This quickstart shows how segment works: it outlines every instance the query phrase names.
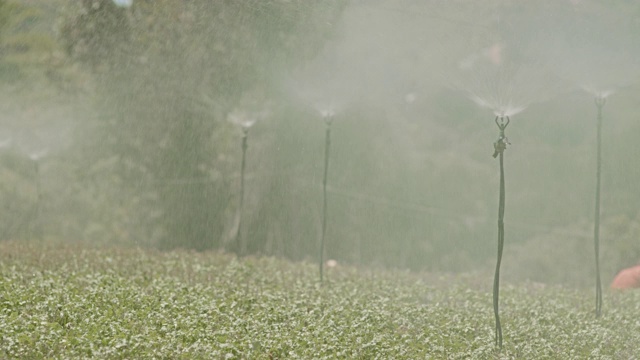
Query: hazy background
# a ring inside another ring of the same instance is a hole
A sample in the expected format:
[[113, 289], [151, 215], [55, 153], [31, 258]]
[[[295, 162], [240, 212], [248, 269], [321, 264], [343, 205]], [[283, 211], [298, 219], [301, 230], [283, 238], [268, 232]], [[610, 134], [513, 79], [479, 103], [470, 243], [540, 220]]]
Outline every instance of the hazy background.
[[498, 162], [491, 157], [498, 134], [494, 111], [516, 112], [506, 133], [513, 145], [506, 150], [506, 238], [503, 273], [508, 280], [589, 285], [593, 276], [593, 234], [596, 134], [595, 96], [608, 95], [604, 110], [601, 250], [603, 277], [608, 282], [620, 268], [640, 262], [640, 116], [640, 4], [634, 1], [484, 1], [266, 0], [212, 1], [134, 0], [132, 8], [116, 7], [111, 0], [0, 0], [0, 235], [2, 240], [59, 241], [151, 247], [237, 250], [233, 242], [237, 217], [242, 132], [231, 114], [243, 113], [260, 118], [248, 133], [245, 204], [241, 230], [248, 253], [315, 260], [321, 231], [324, 124], [320, 111], [336, 111], [332, 127], [326, 257], [346, 263], [437, 271], [485, 271], [493, 266], [497, 244]]

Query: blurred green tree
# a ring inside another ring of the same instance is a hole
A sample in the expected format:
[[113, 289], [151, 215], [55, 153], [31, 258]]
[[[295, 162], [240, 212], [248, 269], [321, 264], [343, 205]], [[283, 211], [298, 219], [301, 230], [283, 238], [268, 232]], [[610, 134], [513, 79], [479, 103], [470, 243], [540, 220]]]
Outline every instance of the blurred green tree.
[[199, 249], [221, 246], [220, 240], [227, 225], [226, 214], [233, 211], [230, 192], [235, 175], [225, 154], [235, 145], [231, 126], [225, 123], [226, 114], [242, 101], [263, 102], [269, 98], [274, 78], [314, 55], [328, 37], [346, 0], [329, 0], [320, 2], [263, 0], [259, 1], [202, 1], [178, 2], [170, 0], [136, 1], [131, 8], [119, 8], [109, 0], [81, 0], [73, 16], [66, 20], [61, 32], [67, 52], [76, 60], [87, 65], [94, 76], [97, 103], [102, 113], [96, 124], [97, 144], [93, 144], [94, 161], [117, 155], [120, 176], [130, 191], [150, 194], [162, 214], [153, 221], [164, 231], [159, 245], [167, 248], [181, 246]]
[[55, 37], [44, 24], [49, 20], [40, 8], [30, 3], [14, 2], [3, 0], [0, 3], [0, 80], [7, 82], [14, 82], [27, 78], [41, 81], [40, 76], [51, 68], [57, 46]]

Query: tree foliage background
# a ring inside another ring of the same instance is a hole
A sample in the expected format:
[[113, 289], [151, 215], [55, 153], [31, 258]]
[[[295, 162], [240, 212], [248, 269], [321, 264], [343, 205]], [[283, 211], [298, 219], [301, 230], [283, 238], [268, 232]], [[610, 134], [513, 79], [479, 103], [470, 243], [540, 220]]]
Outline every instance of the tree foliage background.
[[[136, 0], [131, 8], [119, 8], [109, 0], [27, 0], [19, 2], [0, 0], [0, 78], [2, 125], [16, 135], [41, 129], [38, 142], [14, 135], [14, 141], [52, 149], [41, 161], [38, 180], [27, 148], [2, 149], [2, 238], [33, 238], [40, 226], [45, 239], [168, 248], [221, 249], [232, 251], [238, 199], [241, 130], [227, 119], [234, 110], [270, 114], [250, 129], [243, 233], [248, 253], [283, 256], [294, 259], [316, 258], [320, 228], [324, 125], [308, 93], [321, 88], [342, 103], [332, 127], [327, 257], [360, 264], [447, 271], [490, 269], [494, 259], [497, 179], [491, 144], [497, 135], [492, 114], [469, 101], [465, 92], [448, 86], [461, 59], [484, 58], [491, 44], [517, 44], [521, 56], [535, 54], [552, 68], [568, 62], [546, 42], [535, 43], [539, 32], [536, 21], [551, 12], [560, 28], [570, 16], [617, 25], [610, 27], [640, 44], [640, 6], [623, 0], [603, 4], [599, 1], [515, 3], [507, 0], [458, 2], [305, 0], [206, 1]], [[507, 239], [504, 269], [510, 279], [588, 284], [591, 280], [595, 125], [595, 110], [590, 95], [570, 91], [550, 94], [515, 117], [508, 134], [515, 145], [507, 150]], [[606, 104], [603, 194], [603, 275], [612, 277], [618, 268], [638, 262], [640, 179], [637, 102], [640, 87], [632, 81]], [[73, 119], [73, 133], [54, 137], [62, 119]], [[574, 39], [583, 39], [581, 31], [570, 31]]]
[[[140, 212], [126, 215], [159, 231], [157, 240], [162, 247], [185, 246], [200, 249], [223, 246], [229, 214], [234, 208], [232, 191], [237, 175], [232, 168], [236, 147], [233, 129], [226, 121], [227, 114], [237, 106], [261, 106], [273, 97], [273, 80], [316, 53], [329, 34], [343, 4], [339, 1], [325, 1], [314, 4], [302, 1], [283, 2], [279, 1], [206, 1], [178, 2], [172, 1], [136, 2], [131, 11], [117, 7], [110, 1], [83, 1], [75, 17], [70, 18], [63, 30], [67, 51], [74, 58], [88, 65], [94, 74], [101, 118], [95, 122], [97, 137], [86, 146], [101, 146], [105, 149], [92, 162], [99, 163], [111, 159], [128, 194], [124, 200], [144, 203]], [[145, 211], [150, 206], [158, 211]]]

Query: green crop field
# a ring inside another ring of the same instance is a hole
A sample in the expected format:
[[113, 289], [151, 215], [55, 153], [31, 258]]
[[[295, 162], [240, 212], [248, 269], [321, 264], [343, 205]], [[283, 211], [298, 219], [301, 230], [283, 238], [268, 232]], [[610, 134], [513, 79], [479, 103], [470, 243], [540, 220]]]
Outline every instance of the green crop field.
[[606, 293], [603, 318], [596, 320], [593, 313], [593, 295], [591, 291], [529, 284], [506, 284], [500, 297], [505, 345], [502, 351], [496, 351], [493, 341], [493, 318], [490, 288], [491, 278], [478, 275], [454, 276], [339, 267], [328, 269], [325, 285], [319, 286], [316, 266], [310, 263], [294, 263], [268, 258], [238, 258], [220, 253], [166, 252], [132, 249], [98, 249], [85, 247], [28, 245], [7, 242], [0, 244], [0, 358], [58, 358], [289, 359], [637, 359], [640, 353], [640, 292]]

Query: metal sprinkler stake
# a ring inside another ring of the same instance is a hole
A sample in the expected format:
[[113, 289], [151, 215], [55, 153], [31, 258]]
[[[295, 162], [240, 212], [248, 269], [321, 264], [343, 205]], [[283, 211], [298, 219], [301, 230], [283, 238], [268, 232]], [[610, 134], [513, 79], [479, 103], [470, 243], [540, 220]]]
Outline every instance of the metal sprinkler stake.
[[329, 161], [330, 148], [331, 140], [331, 126], [333, 119], [333, 113], [329, 113], [324, 116], [326, 126], [325, 147], [324, 171], [323, 182], [323, 211], [321, 240], [320, 244], [319, 259], [320, 283], [324, 282], [323, 281], [323, 266], [324, 246], [326, 233], [327, 213], [327, 190], [326, 192]]
[[601, 316], [602, 306], [602, 291], [599, 261], [599, 244], [600, 222], [600, 199], [601, 177], [601, 149], [602, 145], [601, 141], [602, 123], [602, 110], [606, 102], [606, 98], [603, 96], [598, 96], [594, 99], [598, 110], [597, 119], [597, 160], [596, 183], [595, 215], [594, 226], [594, 240], [595, 256], [596, 278], [596, 304], [595, 313], [597, 318]]
[[42, 240], [43, 234], [41, 220], [42, 191], [40, 175], [40, 170], [39, 159], [34, 159], [35, 173], [36, 179], [35, 177], [36, 184], [37, 196], [35, 214], [35, 236], [38, 240]]
[[243, 134], [242, 139], [242, 159], [241, 163], [240, 184], [240, 191], [238, 213], [239, 211], [239, 218], [238, 225], [235, 236], [236, 244], [238, 250], [240, 254], [244, 254], [246, 250], [246, 244], [242, 240], [241, 235], [241, 231], [244, 201], [245, 183], [246, 152], [248, 147], [248, 140], [249, 126], [242, 126], [242, 130]]
[[504, 166], [503, 158], [506, 147], [510, 144], [505, 134], [505, 130], [511, 120], [507, 115], [505, 122], [505, 115], [495, 117], [495, 122], [501, 132], [498, 139], [494, 144], [494, 151], [493, 158], [499, 157], [500, 169], [500, 191], [498, 217], [498, 249], [497, 260], [494, 278], [493, 295], [493, 303], [495, 318], [495, 343], [501, 350], [502, 346], [502, 329], [499, 314], [499, 288], [500, 268], [504, 244], [504, 221], [505, 199], [505, 189]]
[[46, 149], [31, 153], [27, 156], [34, 162], [34, 171], [35, 179], [34, 179], [36, 188], [37, 196], [33, 221], [33, 227], [31, 235], [35, 237], [38, 240], [42, 240], [43, 236], [43, 231], [41, 219], [42, 205], [43, 196], [42, 191], [42, 187], [40, 169], [40, 160], [47, 155], [48, 151]]

